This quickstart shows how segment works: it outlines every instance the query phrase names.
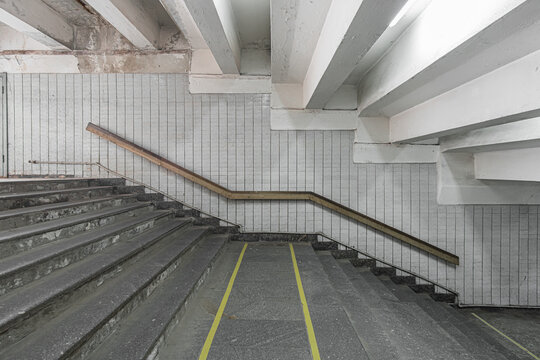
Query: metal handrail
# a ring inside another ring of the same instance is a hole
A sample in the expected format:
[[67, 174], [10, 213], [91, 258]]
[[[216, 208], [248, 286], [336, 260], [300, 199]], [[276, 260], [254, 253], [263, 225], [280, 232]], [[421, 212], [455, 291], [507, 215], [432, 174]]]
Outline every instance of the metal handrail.
[[[189, 204], [160, 190], [140, 181], [134, 179], [128, 176], [111, 169], [98, 162], [76, 162], [54, 161], [46, 161], [30, 160], [29, 163], [36, 164], [78, 165], [89, 166], [97, 166], [102, 169], [126, 180], [144, 187], [174, 201], [176, 201], [189, 208], [197, 211], [208, 216], [216, 218], [226, 223], [239, 227], [239, 229], [244, 228], [242, 224], [235, 223], [228, 220], [204, 211]], [[391, 263], [368, 253], [345, 244], [338, 240], [322, 232], [301, 233], [279, 232], [280, 234], [301, 235], [314, 235], [323, 237], [340, 245], [357, 252], [371, 259], [386, 265], [430, 283], [449, 292], [454, 294], [459, 298], [459, 293], [435, 281], [429, 279], [424, 276]], [[248, 232], [239, 230], [244, 234], [255, 234], [268, 233], [266, 232]]]
[[231, 190], [175, 163], [138, 145], [94, 124], [88, 123], [86, 130], [118, 146], [144, 158], [159, 166], [168, 170], [228, 199], [237, 200], [275, 200], [310, 201], [329, 210], [357, 221], [375, 230], [386, 234], [455, 265], [459, 265], [459, 257], [437, 246], [380, 221], [376, 219], [312, 191], [239, 191]]

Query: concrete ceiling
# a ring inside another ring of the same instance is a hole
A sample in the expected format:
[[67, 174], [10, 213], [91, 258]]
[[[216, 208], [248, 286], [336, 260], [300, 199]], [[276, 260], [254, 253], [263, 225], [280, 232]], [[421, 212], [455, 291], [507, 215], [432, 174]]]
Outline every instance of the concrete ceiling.
[[248, 48], [269, 49], [270, 47], [271, 36], [270, 31], [270, 0], [231, 0], [232, 7], [235, 15], [242, 48]]
[[272, 0], [272, 80], [276, 83], [302, 83], [304, 79], [330, 6], [331, 0], [308, 1], [304, 0]]
[[[41, 0], [55, 11], [61, 15], [71, 24], [77, 26], [86, 26], [90, 27], [103, 25], [107, 23], [94, 9], [83, 0]], [[162, 26], [175, 26], [174, 22], [171, 19], [158, 0], [131, 0], [153, 17]]]

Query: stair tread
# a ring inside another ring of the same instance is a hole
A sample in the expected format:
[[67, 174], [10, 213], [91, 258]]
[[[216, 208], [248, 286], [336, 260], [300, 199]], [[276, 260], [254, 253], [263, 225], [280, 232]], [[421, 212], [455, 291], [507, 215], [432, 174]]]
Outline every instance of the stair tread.
[[[181, 238], [176, 238], [139, 261], [137, 265], [125, 270], [115, 278], [111, 279], [92, 293], [40, 328], [38, 333], [34, 332], [9, 348], [1, 355], [7, 358], [23, 358], [29, 360], [34, 359], [38, 360], [57, 359], [70, 354], [98, 327], [105, 324], [113, 315], [137, 293], [151, 282], [169, 263], [192, 246], [196, 240], [206, 232], [208, 228], [204, 227], [193, 227], [184, 232]], [[41, 334], [46, 333], [46, 338]]]
[[402, 302], [368, 269], [356, 269], [348, 262], [338, 262], [342, 269], [347, 275], [353, 286], [362, 297], [368, 306], [386, 327], [386, 331], [391, 333], [395, 341], [402, 344], [398, 347], [402, 353], [406, 350], [412, 352], [408, 355], [420, 359], [473, 359], [472, 355], [447, 332], [441, 325], [436, 322], [416, 304]]
[[317, 342], [322, 358], [351, 359], [371, 359], [362, 342], [357, 334], [345, 307], [340, 297], [333, 289], [332, 282], [320, 260], [319, 253], [315, 252], [310, 243], [303, 246], [294, 245], [295, 254], [306, 299], [308, 304], [314, 331], [317, 336]]
[[420, 294], [416, 293], [406, 285], [398, 285], [392, 282], [390, 278], [378, 278], [393, 293], [397, 296], [400, 301], [418, 304], [429, 316], [442, 325], [444, 325], [445, 330], [478, 359], [507, 359], [504, 355], [500, 354], [498, 350], [494, 348], [483, 340], [479, 334], [463, 334], [460, 329], [455, 316], [450, 314], [456, 310], [450, 308], [446, 303], [438, 303], [426, 294]]
[[24, 198], [31, 197], [52, 195], [65, 193], [86, 191], [108, 189], [114, 189], [114, 186], [94, 186], [90, 187], [74, 188], [61, 189], [43, 190], [18, 193], [14, 193], [0, 194], [0, 200], [7, 200], [19, 198]]
[[131, 194], [120, 194], [112, 196], [99, 197], [81, 200], [47, 204], [29, 207], [26, 207], [0, 211], [0, 220], [3, 220], [12, 217], [25, 215], [30, 214], [37, 212], [54, 210], [77, 206], [99, 202], [104, 201], [118, 199], [122, 199], [135, 197], [137, 195]]
[[3, 277], [35, 264], [39, 263], [68, 251], [97, 241], [110, 235], [144, 222], [170, 214], [168, 211], [153, 211], [146, 214], [118, 222], [71, 237], [43, 245], [9, 257], [4, 259], [0, 263], [0, 277]]
[[60, 295], [97, 276], [104, 271], [125, 260], [142, 250], [152, 245], [159, 238], [189, 223], [191, 220], [181, 219], [173, 219], [168, 223], [156, 228], [151, 229], [127, 241], [122, 242], [101, 251], [98, 255], [89, 257], [27, 285], [17, 289], [2, 297], [0, 305], [0, 330], [17, 319]]
[[369, 356], [372, 360], [381, 359], [394, 359], [399, 358], [400, 350], [397, 346], [390, 341], [392, 334], [382, 327], [381, 324], [370, 310], [363, 298], [359, 295], [346, 275], [336, 261], [331, 255], [320, 254], [319, 257], [326, 271], [334, 289], [342, 299], [342, 303], [361, 342]]
[[12, 229], [8, 229], [0, 231], [0, 243], [2, 242], [14, 240], [59, 229], [70, 226], [104, 217], [115, 215], [148, 206], [151, 203], [143, 202], [139, 202], [132, 204], [128, 204], [121, 206], [94, 211], [78, 215], [69, 216], [49, 221]]
[[228, 235], [215, 235], [201, 241], [194, 253], [190, 255], [191, 259], [180, 268], [175, 271], [145, 303], [140, 306], [122, 323], [120, 328], [100, 346], [89, 358], [97, 360], [114, 360], [122, 358], [131, 359], [145, 359], [182, 305], [186, 300], [201, 277], [227, 240]]

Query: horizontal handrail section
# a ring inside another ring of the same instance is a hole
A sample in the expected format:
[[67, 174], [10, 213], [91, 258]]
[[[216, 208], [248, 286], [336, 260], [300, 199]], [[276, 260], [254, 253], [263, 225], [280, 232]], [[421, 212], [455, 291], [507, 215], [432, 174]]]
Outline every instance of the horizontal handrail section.
[[162, 167], [228, 199], [237, 200], [276, 200], [309, 201], [359, 222], [373, 229], [388, 235], [455, 265], [459, 265], [459, 257], [445, 250], [370, 217], [357, 211], [342, 205], [332, 200], [313, 192], [283, 191], [232, 191], [181, 166], [176, 164], [117, 135], [92, 123], [88, 123], [86, 130], [123, 148], [148, 160], [157, 165]]

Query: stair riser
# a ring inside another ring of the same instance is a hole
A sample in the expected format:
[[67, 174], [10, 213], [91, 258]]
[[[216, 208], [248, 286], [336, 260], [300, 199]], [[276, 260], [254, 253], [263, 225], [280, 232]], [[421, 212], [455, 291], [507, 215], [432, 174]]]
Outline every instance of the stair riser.
[[137, 198], [133, 197], [118, 199], [112, 199], [65, 208], [43, 211], [20, 216], [16, 216], [0, 220], [0, 230], [9, 229], [53, 220], [72, 215], [76, 215], [107, 208], [120, 206], [135, 202]]
[[93, 220], [66, 227], [56, 230], [10, 241], [6, 241], [0, 244], [0, 258], [10, 256], [47, 243], [63, 238], [71, 237], [84, 232], [122, 220], [146, 213], [154, 208], [150, 205], [138, 209]]
[[0, 194], [3, 194], [21, 192], [41, 191], [50, 190], [61, 190], [66, 189], [86, 187], [90, 186], [91, 180], [63, 180], [61, 181], [33, 181], [23, 182], [1, 183], [0, 186]]
[[25, 336], [38, 329], [58, 315], [72, 304], [90, 295], [94, 292], [107, 281], [114, 278], [119, 275], [126, 269], [133, 265], [147, 254], [147, 251], [151, 249], [161, 241], [171, 236], [174, 236], [176, 232], [169, 233], [169, 235], [156, 239], [142, 250], [115, 264], [96, 276], [84, 283], [70, 290], [51, 299], [46, 303], [33, 310], [23, 318], [22, 316], [0, 328], [0, 349], [5, 348], [17, 342]]
[[216, 261], [223, 252], [224, 247], [222, 247], [216, 254], [213, 258], [208, 265], [208, 267], [201, 276], [191, 291], [174, 316], [170, 321], [165, 330], [157, 341], [147, 355], [146, 359], [159, 359], [159, 352], [168, 337], [175, 327], [180, 321], [184, 315], [186, 310], [186, 304], [190, 303], [190, 302], [197, 291], [204, 282], [211, 271]]
[[90, 354], [110, 335], [115, 332], [122, 320], [129, 316], [137, 307], [139, 304], [143, 303], [164, 280], [173, 272], [177, 269], [179, 265], [183, 262], [185, 257], [194, 250], [196, 244], [205, 235], [202, 235], [191, 247], [182, 252], [171, 262], [151, 281], [144, 286], [139, 292], [113, 314], [104, 325], [98, 328], [94, 329], [90, 337], [84, 343], [74, 347], [73, 352], [67, 359], [84, 359]]
[[114, 191], [114, 188], [104, 188], [102, 189], [95, 189], [91, 190], [77, 191], [55, 194], [31, 197], [30, 196], [21, 198], [11, 199], [5, 199], [0, 202], [0, 211], [12, 209], [56, 203], [69, 201], [73, 201], [93, 198], [109, 196], [113, 195]]
[[54, 271], [63, 268], [84, 258], [117, 243], [131, 238], [155, 226], [157, 226], [169, 220], [171, 216], [164, 216], [159, 218], [144, 222], [118, 233], [111, 235], [92, 243], [69, 251], [30, 267], [23, 269], [19, 272], [0, 278], [0, 296], [12, 290], [29, 283], [49, 274]]

